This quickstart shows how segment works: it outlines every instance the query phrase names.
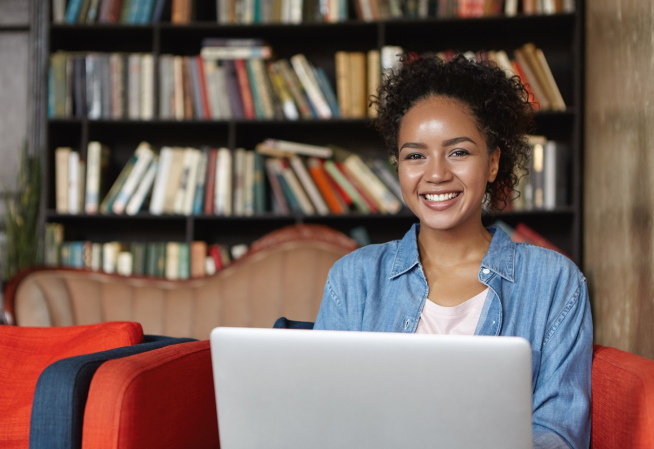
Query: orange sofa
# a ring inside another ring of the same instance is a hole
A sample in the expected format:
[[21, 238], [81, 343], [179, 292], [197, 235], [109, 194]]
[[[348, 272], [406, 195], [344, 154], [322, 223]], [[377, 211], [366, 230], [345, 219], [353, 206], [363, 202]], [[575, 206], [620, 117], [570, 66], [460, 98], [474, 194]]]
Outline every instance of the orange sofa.
[[[110, 362], [99, 369], [93, 380], [85, 416], [84, 443], [83, 448], [137, 448], [158, 432], [157, 413], [152, 414], [152, 421], [147, 423], [150, 413], [159, 407], [166, 412], [161, 418], [163, 432], [156, 436], [160, 447], [175, 447], [164, 445], [165, 441], [183, 444], [185, 435], [196, 431], [195, 447], [212, 447], [218, 434], [218, 426], [205, 419], [215, 419], [216, 415], [213, 385], [211, 378], [211, 359], [208, 341], [179, 345]], [[654, 361], [612, 348], [595, 346], [592, 375], [592, 449], [654, 449]], [[189, 400], [169, 388], [172, 382], [180, 382], [180, 390], [184, 390]], [[188, 402], [193, 397], [193, 412], [188, 411]], [[136, 382], [129, 390], [124, 389], [132, 380]], [[205, 417], [204, 421], [198, 422], [196, 417]], [[178, 401], [179, 407], [170, 407]], [[198, 433], [197, 428], [205, 433]]]
[[612, 348], [595, 345], [594, 350], [592, 372], [592, 426], [591, 449], [654, 449], [654, 361]]

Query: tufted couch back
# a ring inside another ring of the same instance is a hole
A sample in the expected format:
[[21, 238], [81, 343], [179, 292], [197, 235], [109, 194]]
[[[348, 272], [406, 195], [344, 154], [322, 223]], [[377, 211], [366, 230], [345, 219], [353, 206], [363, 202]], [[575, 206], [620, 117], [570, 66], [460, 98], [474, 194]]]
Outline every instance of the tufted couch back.
[[59, 269], [38, 269], [20, 277], [9, 285], [5, 299], [5, 318], [9, 324], [25, 326], [61, 326], [97, 323], [107, 321], [135, 321], [141, 323], [146, 334], [150, 334], [207, 339], [212, 329], [218, 326], [271, 327], [277, 318], [285, 316], [304, 321], [314, 321], [318, 312], [328, 272], [334, 262], [357, 247], [355, 242], [337, 231], [319, 225], [299, 225], [285, 228], [267, 235], [253, 244], [250, 251], [238, 261], [210, 277], [184, 281], [169, 281], [140, 277], [126, 277], [83, 270]]

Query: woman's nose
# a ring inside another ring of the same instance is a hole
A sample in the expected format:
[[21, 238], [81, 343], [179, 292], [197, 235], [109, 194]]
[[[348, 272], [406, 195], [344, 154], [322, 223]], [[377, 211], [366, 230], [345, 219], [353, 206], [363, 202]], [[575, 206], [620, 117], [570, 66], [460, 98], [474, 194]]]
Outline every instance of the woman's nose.
[[425, 178], [430, 181], [435, 182], [440, 182], [449, 180], [451, 178], [452, 174], [448, 165], [446, 161], [438, 158], [433, 158], [427, 165], [425, 174]]

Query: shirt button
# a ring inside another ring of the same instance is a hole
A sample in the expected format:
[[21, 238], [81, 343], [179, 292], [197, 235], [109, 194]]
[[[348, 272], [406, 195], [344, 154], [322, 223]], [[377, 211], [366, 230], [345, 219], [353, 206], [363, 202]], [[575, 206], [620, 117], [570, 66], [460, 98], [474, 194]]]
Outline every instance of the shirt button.
[[490, 272], [490, 270], [486, 268], [485, 267], [482, 271], [483, 274], [489, 274]]

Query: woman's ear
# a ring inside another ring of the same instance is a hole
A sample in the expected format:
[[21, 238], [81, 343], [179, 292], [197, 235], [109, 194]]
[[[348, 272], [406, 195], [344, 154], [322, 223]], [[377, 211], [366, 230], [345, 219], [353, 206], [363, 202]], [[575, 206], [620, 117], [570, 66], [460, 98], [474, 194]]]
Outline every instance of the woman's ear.
[[488, 181], [490, 183], [494, 182], [497, 176], [499, 169], [499, 162], [501, 154], [501, 150], [497, 146], [493, 152], [489, 154], [489, 169], [490, 167]]

